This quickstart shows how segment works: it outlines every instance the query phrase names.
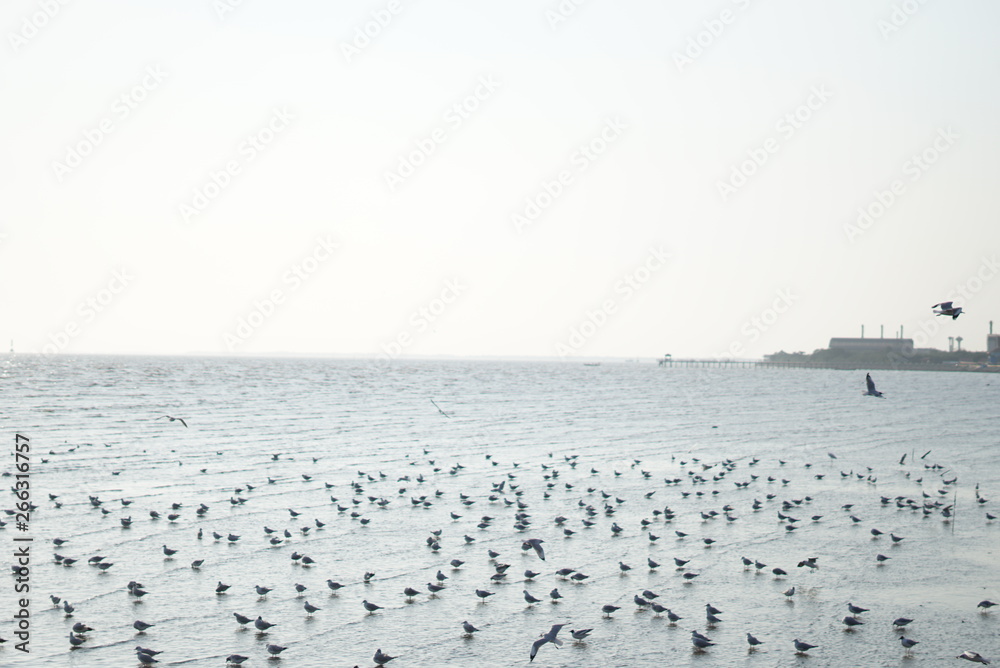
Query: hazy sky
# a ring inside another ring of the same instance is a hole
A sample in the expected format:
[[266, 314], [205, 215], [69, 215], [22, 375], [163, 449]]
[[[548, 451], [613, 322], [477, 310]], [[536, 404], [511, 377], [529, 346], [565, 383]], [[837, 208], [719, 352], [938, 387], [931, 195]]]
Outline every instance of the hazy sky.
[[[721, 0], [717, 2], [385, 0], [366, 2], [188, 0], [154, 3], [11, 0], [0, 11], [0, 157], [0, 341], [26, 351], [85, 353], [330, 353], [380, 355], [760, 356], [780, 349], [812, 351], [836, 336], [868, 335], [929, 332], [916, 342], [946, 348], [948, 336], [965, 336], [964, 348], [983, 350], [989, 319], [1000, 321], [1000, 86], [999, 6], [986, 0], [948, 2]], [[950, 298], [968, 310], [958, 321], [932, 318], [930, 305]]]

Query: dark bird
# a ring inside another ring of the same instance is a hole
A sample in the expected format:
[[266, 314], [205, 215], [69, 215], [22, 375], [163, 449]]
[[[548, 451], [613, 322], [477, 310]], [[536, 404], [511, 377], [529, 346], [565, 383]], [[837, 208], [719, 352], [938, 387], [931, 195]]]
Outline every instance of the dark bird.
[[976, 652], [966, 651], [956, 657], [957, 658], [962, 658], [971, 662], [980, 663], [986, 665], [992, 663], [987, 659], [986, 659]]
[[866, 380], [867, 390], [864, 394], [864, 396], [868, 396], [883, 397], [885, 394], [877, 390], [869, 372], [866, 376]]
[[441, 409], [432, 398], [431, 402], [438, 411], [440, 413], [444, 416], [450, 419], [451, 415]]
[[963, 307], [953, 307], [953, 302], [949, 301], [933, 305], [931, 309], [936, 309], [940, 306], [940, 310], [933, 310], [934, 314], [937, 315], [951, 316], [953, 320], [957, 319], [963, 311]]
[[168, 416], [170, 415], [162, 415], [159, 419], [164, 419], [164, 418], [168, 419], [172, 422], [174, 421], [178, 421], [186, 427], [188, 426], [183, 418]]
[[809, 644], [797, 639], [792, 640], [797, 653], [803, 654], [818, 646]]

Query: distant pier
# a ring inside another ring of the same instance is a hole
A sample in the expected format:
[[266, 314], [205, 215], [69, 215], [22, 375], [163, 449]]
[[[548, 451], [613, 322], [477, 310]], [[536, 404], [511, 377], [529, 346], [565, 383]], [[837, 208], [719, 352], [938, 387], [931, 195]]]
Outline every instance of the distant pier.
[[1000, 372], [1000, 366], [975, 364], [925, 363], [876, 363], [860, 364], [851, 362], [839, 363], [795, 362], [781, 362], [761, 360], [713, 359], [676, 359], [671, 356], [666, 356], [658, 361], [659, 367], [710, 368], [759, 368], [790, 369], [795, 368], [845, 370], [855, 371], [860, 370], [907, 370], [963, 372]]

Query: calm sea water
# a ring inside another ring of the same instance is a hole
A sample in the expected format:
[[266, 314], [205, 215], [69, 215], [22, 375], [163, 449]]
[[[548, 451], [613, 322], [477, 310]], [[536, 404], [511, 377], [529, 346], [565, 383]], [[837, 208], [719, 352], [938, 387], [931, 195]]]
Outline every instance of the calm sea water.
[[[988, 522], [986, 513], [1000, 514], [1000, 433], [996, 426], [1000, 379], [992, 375], [882, 371], [874, 376], [886, 399], [863, 397], [864, 373], [839, 371], [662, 369], [653, 365], [430, 361], [381, 365], [358, 360], [16, 356], [0, 360], [0, 435], [7, 443], [2, 471], [12, 471], [15, 433], [31, 438], [33, 516], [26, 535], [10, 522], [0, 532], [6, 572], [16, 536], [32, 535], [30, 655], [15, 651], [13, 579], [0, 588], [0, 665], [136, 666], [135, 645], [161, 650], [160, 665], [221, 666], [232, 652], [250, 656], [244, 666], [371, 666], [376, 647], [396, 657], [390, 666], [527, 666], [531, 642], [555, 623], [565, 623], [562, 648], [544, 645], [532, 666], [960, 666], [956, 655], [968, 649], [1000, 661], [1000, 612], [981, 614], [975, 604], [984, 599], [1000, 601], [1000, 521]], [[954, 519], [881, 503], [882, 496], [954, 504]], [[634, 604], [632, 596], [648, 589], [683, 619], [677, 625]], [[904, 633], [920, 643], [906, 658], [891, 622], [900, 616], [914, 619]], [[847, 601], [870, 609], [854, 632], [843, 630]], [[76, 621], [94, 628], [81, 648], [70, 651], [68, 633]], [[233, 612], [277, 624], [264, 635], [236, 623]], [[703, 653], [692, 652], [692, 628], [717, 643]], [[547, 561], [520, 547], [526, 538], [543, 538]], [[590, 576], [580, 584], [553, 574], [565, 566]], [[706, 628], [706, 602], [722, 610], [722, 623]], [[447, 588], [431, 598], [426, 585], [442, 570]], [[794, 655], [793, 637], [819, 646], [807, 656]], [[270, 544], [264, 526], [291, 533], [278, 547]], [[76, 606], [72, 617], [50, 604], [50, 593]], [[126, 591], [129, 580], [141, 582], [148, 594], [138, 600]], [[104, 573], [86, 561], [98, 554], [115, 565]], [[593, 628], [585, 643], [573, 643], [569, 629]], [[768, 564], [761, 572], [742, 567], [741, 555]], [[766, 643], [750, 654], [744, 635], [749, 631]], [[288, 646], [279, 660], [268, 659], [267, 643]], [[778, 512], [798, 518], [797, 531], [786, 531]], [[490, 581], [497, 564], [511, 564], [504, 580]], [[55, 563], [54, 552], [80, 560], [68, 568]], [[528, 529], [514, 529], [516, 512], [528, 513]], [[818, 570], [795, 566], [806, 557], [818, 557]], [[137, 619], [156, 625], [140, 635], [131, 626]], [[290, 557], [295, 551], [316, 561], [306, 568]], [[592, 528], [583, 526], [586, 505], [595, 509]], [[432, 531], [440, 531], [439, 552], [427, 546]], [[621, 606], [609, 619], [600, 612], [604, 604]], [[184, 418], [189, 426], [156, 418], [166, 414]], [[302, 607], [306, 600], [322, 609], [308, 617]], [[325, 584], [328, 578], [345, 585], [334, 595]], [[464, 619], [481, 630], [463, 638]], [[384, 608], [368, 616], [363, 598]], [[524, 589], [545, 601], [527, 606]], [[564, 597], [554, 605], [547, 594], [555, 587]], [[214, 593], [219, 581], [232, 586], [224, 596]], [[423, 592], [407, 603], [404, 587]], [[562, 514], [572, 537], [553, 521]], [[671, 523], [653, 512], [672, 509]], [[475, 589], [495, 592], [481, 603]], [[255, 584], [274, 589], [262, 599]], [[691, 561], [676, 571], [673, 557]], [[541, 574], [526, 583], [528, 568]]]

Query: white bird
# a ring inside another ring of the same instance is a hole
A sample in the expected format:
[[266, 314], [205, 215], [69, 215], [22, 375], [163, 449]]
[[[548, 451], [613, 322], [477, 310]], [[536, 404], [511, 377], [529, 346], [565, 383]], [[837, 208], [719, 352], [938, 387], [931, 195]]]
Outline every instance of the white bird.
[[550, 642], [560, 648], [563, 642], [557, 638], [557, 635], [561, 629], [566, 624], [554, 624], [548, 632], [544, 634], [532, 644], [532, 646], [529, 657], [529, 661], [532, 661], [536, 655], [539, 648], [543, 645]]
[[867, 390], [864, 394], [864, 396], [868, 396], [883, 397], [883, 393], [877, 390], [869, 372], [866, 376], [866, 380]]
[[953, 307], [953, 302], [949, 301], [936, 304], [931, 308], [934, 309], [940, 307], [940, 310], [934, 310], [935, 315], [940, 315], [951, 316], [954, 321], [963, 311], [962, 307]]
[[583, 629], [579, 630], [571, 630], [570, 633], [572, 637], [576, 640], [583, 640], [591, 633], [593, 629]]
[[962, 658], [972, 662], [979, 663], [986, 665], [991, 664], [990, 660], [986, 659], [976, 652], [966, 651], [956, 657], [957, 658]]

